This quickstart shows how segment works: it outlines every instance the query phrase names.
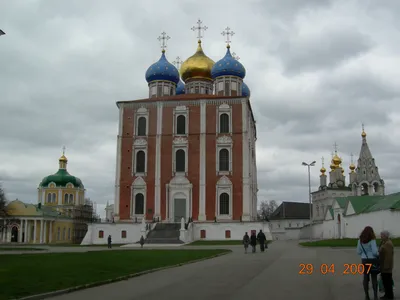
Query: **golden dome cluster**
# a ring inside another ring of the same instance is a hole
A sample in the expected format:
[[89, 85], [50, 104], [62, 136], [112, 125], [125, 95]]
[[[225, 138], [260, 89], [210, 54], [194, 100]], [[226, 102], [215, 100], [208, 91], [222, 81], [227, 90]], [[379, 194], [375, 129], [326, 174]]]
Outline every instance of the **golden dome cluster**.
[[213, 66], [214, 66], [215, 62], [204, 54], [201, 44], [201, 40], [199, 40], [197, 49], [196, 53], [187, 59], [182, 65], [180, 69], [180, 73], [183, 81], [187, 82], [191, 79], [202, 79], [212, 81], [211, 71]]

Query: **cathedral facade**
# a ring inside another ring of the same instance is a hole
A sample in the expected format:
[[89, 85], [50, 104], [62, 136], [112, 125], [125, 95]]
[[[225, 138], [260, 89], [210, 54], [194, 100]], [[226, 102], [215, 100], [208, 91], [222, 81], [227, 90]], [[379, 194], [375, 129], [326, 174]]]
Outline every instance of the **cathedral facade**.
[[[255, 221], [257, 214], [257, 176], [255, 143], [257, 138], [255, 121], [251, 107], [249, 89], [243, 80], [246, 74], [245, 67], [231, 54], [229, 38], [225, 56], [215, 62], [204, 54], [201, 38], [201, 28], [199, 24], [197, 51], [181, 65], [180, 70], [167, 61], [164, 42], [160, 59], [149, 67], [145, 76], [149, 90], [148, 98], [137, 100], [116, 102], [119, 112], [119, 129], [118, 133], [114, 215], [114, 222], [127, 222], [147, 220], [155, 220], [163, 222], [180, 222], [182, 218], [195, 221]], [[226, 36], [232, 34], [227, 27]], [[160, 40], [166, 41], [165, 33]]]

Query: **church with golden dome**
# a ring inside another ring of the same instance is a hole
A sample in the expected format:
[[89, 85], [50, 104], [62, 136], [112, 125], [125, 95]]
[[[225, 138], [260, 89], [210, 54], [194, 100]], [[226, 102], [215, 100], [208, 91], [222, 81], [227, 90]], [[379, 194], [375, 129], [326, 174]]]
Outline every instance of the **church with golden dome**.
[[[228, 27], [221, 33], [226, 39], [226, 48], [221, 42], [221, 53], [214, 60], [206, 55], [203, 33], [208, 28], [199, 20], [192, 30], [198, 33], [194, 54], [182, 62], [178, 58], [175, 66], [168, 61], [166, 53], [166, 42], [169, 38], [164, 31], [159, 38], [162, 44], [161, 57], [146, 70], [145, 77], [149, 88], [148, 98], [135, 100], [117, 102], [119, 113], [119, 128], [117, 144], [117, 157], [114, 212], [113, 220], [117, 223], [145, 222], [154, 220], [161, 223], [170, 223], [191, 222], [204, 227], [196, 227], [193, 235], [196, 239], [205, 238], [224, 239], [229, 236], [242, 239], [244, 227], [236, 231], [234, 227], [242, 221], [255, 221], [257, 217], [257, 205], [256, 130], [256, 124], [251, 105], [249, 88], [244, 81], [246, 70], [242, 63], [231, 52], [231, 38], [233, 31]], [[206, 227], [216, 223], [223, 223], [227, 225], [218, 228], [218, 233]], [[251, 222], [255, 226], [254, 230], [259, 229], [260, 224]]]
[[6, 209], [7, 215], [0, 220], [2, 226], [0, 226], [0, 241], [5, 243], [9, 242], [39, 244], [60, 243], [64, 244], [73, 243], [80, 243], [86, 234], [88, 225], [86, 224], [93, 221], [93, 208], [91, 203], [85, 197], [85, 189], [83, 183], [79, 178], [72, 175], [67, 171], [68, 160], [64, 150], [62, 155], [59, 159], [59, 168], [57, 172], [43, 178], [38, 187], [38, 197], [37, 204], [25, 203], [17, 199], [8, 203]]
[[336, 142], [334, 152], [331, 159], [329, 175], [329, 182], [326, 173], [327, 171], [324, 166], [324, 161], [322, 158], [322, 166], [320, 170], [320, 183], [318, 191], [312, 192], [313, 208], [313, 219], [317, 221], [324, 219], [328, 209], [331, 208], [333, 199], [338, 197], [359, 196], [381, 196], [385, 195], [385, 185], [384, 181], [380, 176], [378, 168], [372, 155], [367, 142], [367, 136], [363, 125], [361, 136], [361, 147], [359, 157], [357, 161], [357, 167], [354, 163], [352, 154], [349, 166], [349, 179], [346, 184], [345, 170], [342, 165], [343, 163], [342, 159], [338, 154]]

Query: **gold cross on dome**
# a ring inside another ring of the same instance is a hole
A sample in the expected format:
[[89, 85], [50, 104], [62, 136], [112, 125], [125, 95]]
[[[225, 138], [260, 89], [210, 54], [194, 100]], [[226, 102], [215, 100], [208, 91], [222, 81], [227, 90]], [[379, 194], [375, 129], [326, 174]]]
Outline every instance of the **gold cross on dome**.
[[350, 154], [351, 158], [351, 164], [353, 164], [353, 157], [354, 157], [353, 153]]
[[231, 42], [231, 38], [235, 33], [228, 27], [226, 27], [224, 31], [221, 34], [224, 36], [226, 36], [226, 42], [228, 46], [229, 46]]
[[183, 61], [181, 60], [179, 56], [177, 57], [176, 58], [176, 59], [173, 63], [178, 70], [179, 70], [180, 67]]
[[235, 60], [239, 60], [240, 59], [239, 55], [238, 57], [234, 51], [232, 54], [232, 56]]
[[63, 155], [65, 155], [65, 153], [66, 147], [64, 145], [62, 149], [63, 151]]
[[323, 168], [324, 166], [324, 157], [321, 157], [322, 165]]
[[335, 154], [337, 154], [337, 148], [338, 146], [336, 142], [333, 144], [334, 148]]
[[197, 31], [198, 35], [197, 36], [198, 40], [201, 40], [203, 37], [202, 32], [203, 30], [203, 34], [208, 28], [207, 26], [203, 26], [202, 28], [201, 24], [202, 26], [202, 21], [199, 19], [198, 18], [197, 25], [198, 26], [193, 26], [190, 30]]
[[163, 33], [162, 31], [161, 36], [158, 37], [159, 42], [160, 41], [162, 52], [165, 52], [165, 50], [167, 47], [167, 42], [170, 38], [164, 31]]

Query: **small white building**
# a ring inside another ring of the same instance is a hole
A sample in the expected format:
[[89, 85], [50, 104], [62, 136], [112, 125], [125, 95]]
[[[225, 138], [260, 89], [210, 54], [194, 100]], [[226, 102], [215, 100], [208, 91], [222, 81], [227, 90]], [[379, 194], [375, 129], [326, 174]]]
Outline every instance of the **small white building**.
[[269, 228], [271, 232], [273, 240], [292, 240], [299, 239], [300, 231], [301, 228], [310, 223], [310, 203], [288, 202], [283, 202], [272, 214], [269, 219]]

